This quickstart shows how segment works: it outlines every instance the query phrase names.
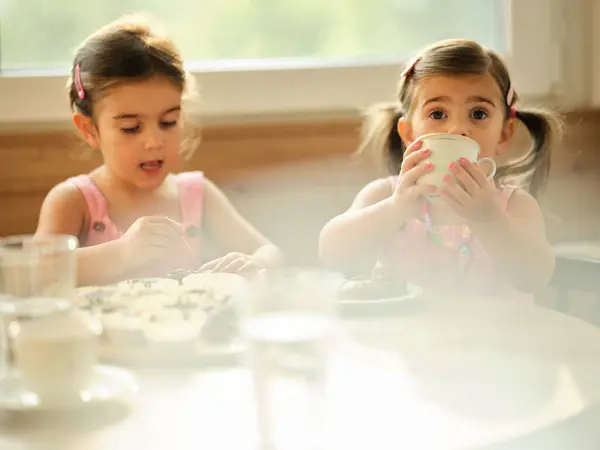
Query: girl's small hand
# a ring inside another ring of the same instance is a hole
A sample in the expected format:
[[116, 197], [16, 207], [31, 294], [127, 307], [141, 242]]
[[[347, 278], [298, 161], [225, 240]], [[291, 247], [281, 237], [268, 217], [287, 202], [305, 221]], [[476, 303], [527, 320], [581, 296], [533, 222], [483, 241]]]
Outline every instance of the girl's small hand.
[[400, 173], [392, 198], [394, 203], [398, 209], [402, 211], [404, 219], [414, 217], [419, 214], [419, 209], [425, 194], [435, 192], [436, 188], [430, 185], [417, 184], [418, 180], [424, 175], [432, 171], [434, 167], [432, 163], [420, 164], [430, 156], [430, 149], [422, 149], [422, 142], [417, 140], [412, 143], [405, 151]]
[[489, 179], [479, 166], [465, 158], [461, 158], [458, 162], [451, 163], [449, 168], [454, 177], [448, 174], [444, 179], [444, 187], [440, 190], [440, 194], [455, 211], [458, 214], [469, 221], [476, 222], [483, 222], [493, 220], [501, 213], [501, 208], [495, 197], [495, 188], [492, 180]]
[[190, 252], [193, 252], [185, 242], [183, 228], [181, 224], [166, 217], [154, 216], [142, 217], [135, 221], [123, 236], [119, 240], [121, 244], [121, 256], [128, 267], [138, 267], [166, 257], [174, 248], [180, 245], [186, 245]]
[[206, 263], [199, 268], [198, 272], [222, 272], [244, 274], [251, 274], [258, 273], [262, 268], [254, 259], [252, 256], [236, 252], [232, 252], [222, 257]]

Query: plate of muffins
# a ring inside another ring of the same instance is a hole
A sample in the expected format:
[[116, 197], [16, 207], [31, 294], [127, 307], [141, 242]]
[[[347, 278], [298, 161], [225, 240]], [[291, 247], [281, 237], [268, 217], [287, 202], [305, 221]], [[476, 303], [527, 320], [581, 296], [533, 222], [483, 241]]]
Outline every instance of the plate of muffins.
[[106, 286], [85, 286], [77, 289], [76, 306], [79, 314], [88, 315], [102, 324], [100, 348], [100, 358], [106, 361], [128, 365], [146, 365], [216, 363], [237, 360], [242, 350], [237, 331], [237, 294], [246, 288], [246, 280], [237, 274], [177, 272], [166, 277], [133, 279]]

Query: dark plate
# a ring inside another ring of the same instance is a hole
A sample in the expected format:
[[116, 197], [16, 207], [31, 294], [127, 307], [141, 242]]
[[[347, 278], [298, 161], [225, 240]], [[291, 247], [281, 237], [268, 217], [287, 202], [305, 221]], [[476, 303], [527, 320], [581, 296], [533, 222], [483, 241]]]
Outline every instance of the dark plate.
[[404, 295], [396, 297], [371, 299], [344, 299], [339, 301], [338, 305], [341, 316], [357, 318], [364, 317], [382, 317], [406, 314], [418, 311], [423, 307], [422, 295], [423, 291], [420, 287], [414, 285], [408, 284], [407, 289], [408, 292]]

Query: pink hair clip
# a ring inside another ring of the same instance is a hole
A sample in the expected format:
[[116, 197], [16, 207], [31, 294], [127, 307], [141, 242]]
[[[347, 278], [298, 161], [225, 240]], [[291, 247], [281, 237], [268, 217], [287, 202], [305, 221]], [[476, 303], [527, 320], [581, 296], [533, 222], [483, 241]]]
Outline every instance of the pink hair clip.
[[421, 55], [416, 55], [410, 62], [403, 71], [400, 78], [404, 78], [412, 74], [416, 65], [419, 61], [421, 59]]
[[515, 94], [514, 88], [511, 85], [507, 93], [506, 97], [506, 101], [508, 106], [511, 106], [513, 102]]
[[512, 118], [516, 118], [517, 116], [517, 111], [516, 107], [512, 106], [510, 109], [510, 117]]
[[75, 88], [79, 98], [82, 100], [85, 98], [85, 92], [81, 78], [81, 71], [80, 66], [78, 63], [75, 68], [75, 74], [74, 78]]

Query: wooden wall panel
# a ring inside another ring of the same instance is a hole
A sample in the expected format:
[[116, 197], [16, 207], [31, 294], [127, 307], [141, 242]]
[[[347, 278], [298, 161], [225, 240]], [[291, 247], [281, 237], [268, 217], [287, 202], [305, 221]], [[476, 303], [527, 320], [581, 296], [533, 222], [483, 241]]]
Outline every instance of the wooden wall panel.
[[[356, 147], [359, 127], [358, 119], [333, 121], [286, 123], [213, 125], [203, 128], [201, 146], [187, 165], [188, 169], [200, 169], [222, 186], [242, 212], [268, 235], [292, 253], [297, 261], [308, 262], [315, 258], [317, 233], [326, 220], [346, 208], [354, 195], [366, 182], [377, 175], [374, 169], [349, 157]], [[96, 154], [83, 150], [82, 144], [72, 132], [53, 132], [0, 134], [0, 236], [34, 231], [38, 212], [44, 196], [53, 185], [70, 176], [87, 172], [100, 162]], [[600, 112], [569, 113], [566, 139], [553, 155], [553, 167], [548, 190], [541, 202], [549, 218], [550, 234], [553, 240], [600, 239], [600, 124]]]
[[[212, 179], [220, 183], [247, 177], [261, 177], [260, 172], [270, 168], [339, 155], [347, 155], [355, 146], [357, 131], [357, 123], [353, 121], [331, 121], [315, 123], [248, 124], [224, 125], [213, 125], [201, 131], [201, 145], [184, 168], [202, 170]], [[53, 185], [71, 176], [88, 172], [101, 163], [98, 153], [86, 148], [73, 132], [57, 131], [53, 132], [0, 134], [0, 209], [3, 219], [0, 223], [0, 236], [23, 232], [31, 232], [35, 229], [39, 208], [45, 195]]]

